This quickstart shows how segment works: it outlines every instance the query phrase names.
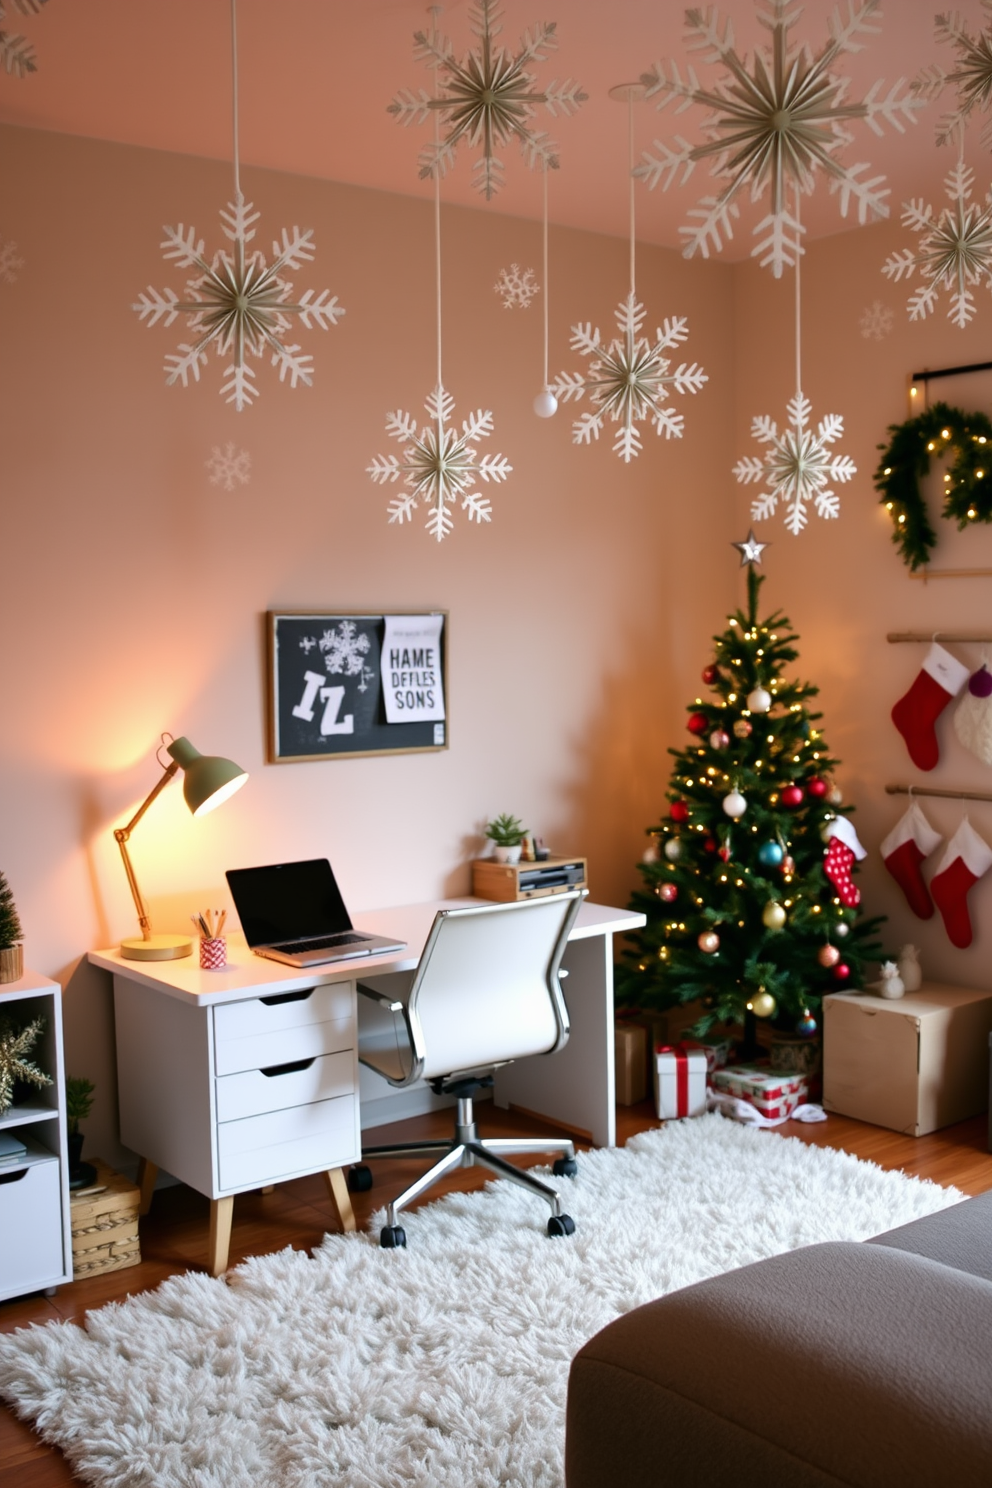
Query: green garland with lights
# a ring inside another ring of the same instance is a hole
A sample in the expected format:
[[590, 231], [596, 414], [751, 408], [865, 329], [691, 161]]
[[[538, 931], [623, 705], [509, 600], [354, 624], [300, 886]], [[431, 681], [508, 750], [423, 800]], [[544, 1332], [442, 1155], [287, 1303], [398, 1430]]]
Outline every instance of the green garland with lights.
[[929, 473], [931, 455], [939, 455], [953, 448], [956, 458], [945, 472], [942, 517], [955, 520], [960, 530], [975, 522], [992, 523], [992, 421], [983, 413], [967, 413], [939, 401], [929, 410], [901, 424], [888, 427], [892, 438], [887, 446], [877, 446], [884, 451], [873, 482], [893, 520], [893, 540], [911, 571], [926, 565], [937, 540], [920, 487], [920, 479]]

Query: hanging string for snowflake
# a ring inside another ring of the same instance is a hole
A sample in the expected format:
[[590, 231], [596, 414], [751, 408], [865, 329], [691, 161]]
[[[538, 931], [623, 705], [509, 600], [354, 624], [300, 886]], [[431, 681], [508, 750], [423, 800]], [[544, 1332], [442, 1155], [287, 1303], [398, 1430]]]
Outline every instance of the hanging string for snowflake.
[[709, 112], [701, 126], [705, 141], [696, 145], [677, 135], [673, 144], [655, 140], [654, 152], [645, 151], [637, 173], [652, 187], [686, 182], [699, 162], [708, 161], [713, 179], [724, 184], [718, 194], [704, 196], [680, 231], [686, 257], [720, 251], [733, 236], [733, 223], [745, 194], [754, 203], [770, 195], [770, 211], [755, 225], [753, 254], [779, 278], [803, 251], [799, 218], [789, 210], [789, 186], [809, 196], [819, 175], [827, 176], [845, 218], [854, 201], [860, 223], [888, 216], [883, 176], [866, 176], [866, 162], [845, 166], [837, 156], [853, 139], [848, 124], [859, 119], [878, 135], [885, 123], [902, 133], [926, 102], [897, 81], [886, 93], [877, 81], [860, 102], [847, 102], [849, 80], [832, 71], [841, 55], [861, 50], [866, 36], [878, 33], [879, 0], [848, 0], [846, 20], [837, 9], [828, 22], [829, 39], [815, 55], [807, 43], [793, 44], [788, 35], [803, 11], [790, 0], [772, 0], [758, 11], [758, 20], [771, 34], [771, 47], [757, 47], [752, 57], [738, 55], [731, 21], [722, 22], [715, 6], [686, 11], [686, 46], [706, 63], [723, 66], [727, 75], [704, 88], [693, 65], [661, 60], [641, 78], [660, 111], [674, 100], [678, 114], [697, 104]]
[[502, 31], [502, 7], [498, 0], [470, 0], [469, 24], [479, 43], [459, 60], [448, 37], [437, 29], [434, 18], [440, 7], [433, 7], [430, 29], [414, 33], [415, 57], [437, 72], [438, 91], [401, 89], [387, 109], [403, 125], [422, 124], [434, 113], [442, 125], [433, 141], [422, 149], [419, 160], [421, 180], [445, 175], [454, 162], [457, 146], [462, 142], [482, 152], [473, 165], [474, 186], [490, 200], [504, 183], [505, 162], [498, 153], [516, 139], [529, 167], [559, 168], [557, 146], [547, 133], [531, 127], [541, 105], [553, 116], [572, 116], [588, 97], [571, 78], [540, 87], [531, 65], [545, 61], [558, 45], [555, 22], [538, 24], [522, 36], [514, 55], [497, 41]]
[[918, 198], [903, 205], [902, 224], [919, 235], [916, 247], [893, 252], [884, 263], [882, 273], [897, 283], [918, 273], [922, 283], [907, 299], [910, 320], [923, 319], [935, 309], [938, 295], [942, 290], [951, 297], [947, 315], [960, 328], [965, 328], [978, 311], [972, 289], [977, 286], [992, 290], [992, 191], [986, 194], [984, 205], [971, 200], [974, 172], [960, 160], [946, 178], [946, 192], [951, 204], [938, 212]]
[[[987, 115], [982, 125], [980, 140], [983, 146], [992, 149], [992, 118], [989, 113], [992, 102], [992, 20], [972, 37], [960, 12], [949, 12], [935, 16], [935, 37], [938, 42], [951, 45], [957, 51], [957, 61], [950, 72], [938, 63], [925, 66], [913, 81], [912, 91], [925, 102], [935, 101], [949, 86], [958, 93], [955, 107], [940, 117], [936, 130], [937, 143], [943, 145], [961, 139], [970, 116], [975, 109]], [[987, 16], [992, 16], [992, 0], [982, 0], [982, 7]]]

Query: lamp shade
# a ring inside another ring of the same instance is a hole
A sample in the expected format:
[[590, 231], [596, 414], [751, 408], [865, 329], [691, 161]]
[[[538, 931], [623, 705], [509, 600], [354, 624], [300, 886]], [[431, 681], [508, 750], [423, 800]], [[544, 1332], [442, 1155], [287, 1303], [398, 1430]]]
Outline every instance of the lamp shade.
[[186, 804], [195, 816], [206, 814], [236, 792], [248, 780], [247, 772], [231, 760], [217, 756], [205, 756], [199, 753], [186, 737], [180, 737], [166, 745], [167, 751], [184, 771], [183, 791]]

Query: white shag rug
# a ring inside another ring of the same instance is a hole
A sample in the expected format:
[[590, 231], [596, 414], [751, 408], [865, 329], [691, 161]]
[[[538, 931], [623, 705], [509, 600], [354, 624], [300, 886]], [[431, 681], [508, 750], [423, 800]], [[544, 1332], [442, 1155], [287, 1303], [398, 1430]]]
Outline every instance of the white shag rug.
[[863, 1239], [957, 1202], [963, 1194], [711, 1115], [646, 1132], [622, 1148], [581, 1154], [575, 1187], [564, 1180], [576, 1235], [551, 1241], [546, 1235], [547, 1205], [502, 1181], [478, 1193], [451, 1195], [404, 1218], [408, 1250], [380, 1251], [377, 1216], [368, 1235], [328, 1236], [313, 1258], [292, 1249], [248, 1261], [221, 1280], [190, 1271], [148, 1292], [88, 1314], [85, 1327], [55, 1323], [0, 1336], [0, 1394], [64, 1453], [82, 1481], [104, 1488], [483, 1488], [562, 1488], [564, 1411], [569, 1362], [584, 1341], [615, 1317], [663, 1293], [770, 1255], [824, 1240]]

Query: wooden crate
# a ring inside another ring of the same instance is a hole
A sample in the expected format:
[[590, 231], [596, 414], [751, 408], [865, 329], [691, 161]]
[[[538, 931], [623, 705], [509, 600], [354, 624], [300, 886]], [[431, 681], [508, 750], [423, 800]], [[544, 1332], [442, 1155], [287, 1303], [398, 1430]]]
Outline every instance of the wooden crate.
[[122, 1175], [115, 1172], [98, 1159], [93, 1159], [98, 1175], [94, 1186], [70, 1194], [70, 1208], [74, 1280], [136, 1265], [141, 1261], [138, 1225], [140, 1190]]
[[[570, 889], [585, 887], [587, 865], [585, 857], [557, 857], [539, 861], [522, 861], [516, 864], [502, 864], [491, 858], [475, 860], [472, 865], [472, 892], [477, 897], [500, 902], [511, 902], [565, 892]], [[554, 883], [553, 878], [559, 876], [570, 881]], [[553, 880], [545, 885], [540, 881], [546, 875]]]

